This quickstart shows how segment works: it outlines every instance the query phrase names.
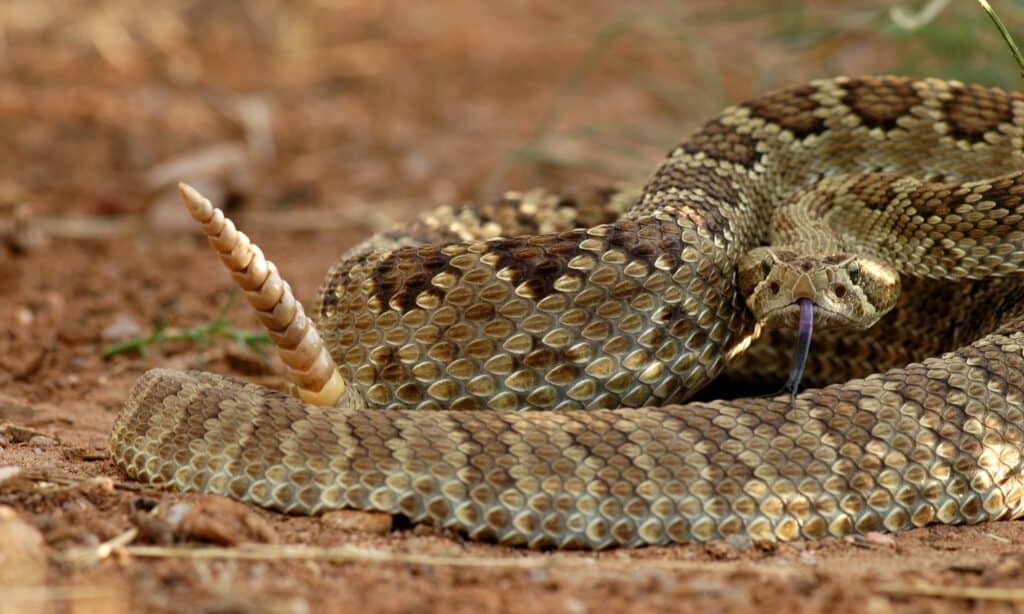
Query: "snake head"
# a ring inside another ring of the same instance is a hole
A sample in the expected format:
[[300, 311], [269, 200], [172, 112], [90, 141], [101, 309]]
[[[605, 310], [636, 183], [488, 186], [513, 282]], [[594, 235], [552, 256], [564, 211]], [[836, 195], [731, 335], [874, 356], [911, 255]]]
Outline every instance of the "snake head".
[[772, 328], [795, 328], [799, 320], [799, 299], [810, 299], [814, 305], [814, 326], [821, 330], [863, 330], [872, 326], [896, 304], [900, 290], [899, 274], [889, 266], [874, 258], [849, 254], [810, 255], [769, 247], [759, 247], [751, 250], [741, 258], [738, 267], [739, 286], [749, 308], [762, 326]]

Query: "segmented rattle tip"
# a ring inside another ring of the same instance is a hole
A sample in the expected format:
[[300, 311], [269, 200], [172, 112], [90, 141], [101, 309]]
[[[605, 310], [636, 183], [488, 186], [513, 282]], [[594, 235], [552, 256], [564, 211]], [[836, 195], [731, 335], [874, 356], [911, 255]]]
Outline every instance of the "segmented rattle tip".
[[325, 406], [334, 406], [346, 393], [346, 383], [339, 373], [335, 363], [312, 321], [305, 316], [301, 305], [295, 298], [289, 285], [280, 276], [275, 265], [264, 257], [262, 251], [206, 198], [189, 185], [180, 182], [179, 187], [183, 200], [191, 215], [201, 226], [210, 244], [214, 248], [262, 322], [287, 369], [289, 380], [298, 388], [298, 396], [308, 403]]

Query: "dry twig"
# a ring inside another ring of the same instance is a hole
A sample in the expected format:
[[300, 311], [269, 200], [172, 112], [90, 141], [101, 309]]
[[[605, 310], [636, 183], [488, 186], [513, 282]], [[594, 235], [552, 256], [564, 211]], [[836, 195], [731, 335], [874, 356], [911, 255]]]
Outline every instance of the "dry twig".
[[892, 583], [876, 585], [878, 591], [892, 595], [907, 596], [917, 596], [1011, 602], [1024, 601], [1024, 589], [995, 587], [967, 587], [945, 586], [923, 583], [908, 584]]
[[300, 545], [278, 545], [251, 544], [232, 548], [205, 547], [201, 548], [151, 546], [129, 546], [124, 549], [130, 555], [147, 558], [173, 558], [251, 560], [319, 560], [337, 562], [389, 563], [500, 569], [527, 569], [569, 567], [578, 569], [582, 567], [605, 571], [635, 570], [646, 567], [671, 571], [695, 571], [724, 573], [749, 572], [771, 575], [787, 576], [804, 570], [791, 567], [773, 567], [759, 566], [744, 562], [712, 562], [625, 558], [610, 559], [557, 555], [521, 557], [517, 558], [483, 557], [469, 555], [445, 556], [396, 552], [363, 548], [347, 545], [335, 547], [320, 547]]

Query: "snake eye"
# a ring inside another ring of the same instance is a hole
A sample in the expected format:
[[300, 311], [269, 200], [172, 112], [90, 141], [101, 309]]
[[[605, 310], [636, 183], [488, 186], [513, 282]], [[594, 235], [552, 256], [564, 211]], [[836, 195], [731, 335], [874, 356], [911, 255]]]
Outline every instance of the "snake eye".
[[855, 261], [850, 263], [847, 267], [847, 271], [850, 281], [855, 284], [859, 282], [860, 278], [861, 268], [858, 262]]
[[765, 256], [761, 263], [761, 267], [762, 275], [765, 279], [768, 277], [774, 264], [773, 259], [769, 256]]

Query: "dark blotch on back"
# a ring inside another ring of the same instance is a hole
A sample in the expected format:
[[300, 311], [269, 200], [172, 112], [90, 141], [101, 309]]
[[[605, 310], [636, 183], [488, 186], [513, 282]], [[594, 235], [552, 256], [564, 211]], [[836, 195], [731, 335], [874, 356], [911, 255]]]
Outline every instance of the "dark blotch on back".
[[347, 270], [341, 275], [335, 275], [330, 278], [325, 285], [326, 290], [322, 294], [320, 300], [319, 311], [320, 317], [326, 317], [338, 305], [340, 297], [340, 288], [344, 288], [349, 280], [350, 276]]
[[764, 119], [792, 132], [795, 137], [801, 140], [808, 136], [822, 133], [827, 129], [824, 119], [815, 115], [814, 111], [821, 106], [810, 96], [816, 92], [815, 88], [809, 85], [781, 91], [744, 104], [750, 111], [752, 116]]
[[445, 297], [444, 291], [431, 285], [431, 279], [437, 274], [445, 271], [458, 274], [459, 270], [449, 265], [450, 257], [441, 252], [441, 247], [429, 245], [404, 247], [396, 250], [375, 265], [372, 274], [375, 287], [375, 293], [384, 305], [389, 305], [393, 299], [397, 299], [398, 307], [403, 313], [415, 307], [417, 295], [424, 291], [430, 291], [441, 300]]
[[[649, 270], [653, 270], [655, 261], [660, 252], [655, 243], [649, 239], [642, 238], [640, 234], [641, 223], [631, 220], [624, 220], [611, 225], [606, 240], [607, 245], [609, 249], [618, 249], [623, 251], [629, 261], [642, 261], [647, 265]], [[647, 222], [653, 226], [657, 223]]]
[[[960, 207], [971, 192], [963, 189], [954, 184], [933, 183], [924, 185], [911, 197], [919, 214], [923, 216], [936, 216], [944, 218]], [[1016, 211], [1024, 205], [1024, 195], [1019, 190], [1019, 186], [1014, 176], [995, 179], [982, 195], [982, 200], [995, 202], [998, 210]], [[982, 238], [988, 236], [1004, 237], [1015, 229], [1017, 224], [1008, 216], [999, 218], [997, 224], [983, 229], [976, 227], [967, 233], [969, 237]]]
[[693, 135], [682, 144], [683, 150], [691, 154], [696, 154], [702, 152], [713, 159], [735, 163], [747, 168], [752, 168], [761, 157], [756, 148], [756, 141], [749, 135], [740, 133], [716, 119], [705, 124], [701, 131]]
[[512, 271], [512, 283], [517, 284], [525, 283], [531, 295], [536, 301], [555, 293], [554, 283], [562, 274], [570, 274], [582, 279], [582, 273], [569, 269], [566, 264], [580, 252], [579, 244], [585, 237], [585, 232], [580, 229], [554, 235], [493, 240], [488, 242], [488, 253], [498, 255], [496, 270], [508, 268]]
[[401, 281], [398, 266], [400, 258], [400, 253], [404, 251], [414, 251], [414, 248], [402, 248], [390, 254], [374, 266], [372, 277], [376, 294], [384, 305], [387, 305], [399, 288]]
[[870, 128], [879, 128], [887, 131], [898, 127], [897, 120], [908, 113], [911, 108], [922, 102], [912, 86], [913, 80], [908, 78], [888, 77], [866, 77], [853, 79], [842, 85], [847, 92], [842, 98], [843, 104], [847, 105], [853, 113], [859, 117], [864, 125]]
[[867, 209], [881, 211], [887, 209], [897, 196], [896, 190], [892, 187], [894, 182], [899, 179], [900, 175], [889, 173], [872, 173], [862, 177], [858, 182], [849, 187], [850, 192], [865, 203]]
[[943, 103], [943, 108], [949, 128], [950, 135], [959, 140], [966, 140], [973, 143], [983, 141], [985, 133], [997, 130], [999, 124], [1012, 123], [1013, 119], [1012, 98], [1003, 91], [973, 84], [952, 89], [952, 98]]
[[687, 217], [698, 226], [704, 228], [711, 234], [717, 234], [729, 228], [729, 223], [722, 213], [722, 209], [733, 209], [743, 204], [741, 196], [729, 178], [723, 177], [715, 168], [701, 167], [693, 167], [682, 169], [670, 163], [662, 166], [651, 179], [645, 188], [645, 193], [654, 193], [667, 192], [671, 189], [680, 190], [700, 190], [706, 197], [699, 199], [681, 200], [677, 203], [673, 203], [679, 214]]

